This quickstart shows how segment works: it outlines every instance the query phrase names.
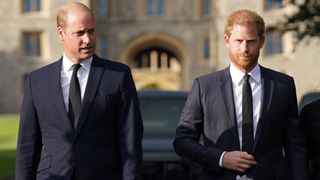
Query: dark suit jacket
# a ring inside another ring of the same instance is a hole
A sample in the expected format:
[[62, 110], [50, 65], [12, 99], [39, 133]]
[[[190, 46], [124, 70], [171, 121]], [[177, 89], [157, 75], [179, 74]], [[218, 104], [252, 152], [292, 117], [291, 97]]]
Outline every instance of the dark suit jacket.
[[[219, 166], [219, 159], [224, 151], [229, 151], [240, 150], [233, 95], [232, 79], [228, 68], [196, 79], [190, 92], [176, 130], [176, 137], [174, 143], [174, 147], [177, 154], [201, 166], [203, 170], [200, 179], [235, 180], [237, 172], [225, 169]], [[298, 127], [298, 118], [295, 86], [293, 78], [260, 66], [262, 79], [262, 102], [261, 113], [257, 129], [253, 148], [251, 153], [255, 158], [257, 165], [253, 167], [251, 171], [255, 180], [301, 180], [306, 178], [307, 169], [306, 150], [304, 146], [304, 140]], [[203, 145], [199, 143], [199, 137], [203, 135]]]
[[21, 113], [17, 152], [16, 167], [16, 179], [19, 180], [51, 179], [68, 180], [74, 172], [76, 180], [103, 179], [117, 180], [119, 179], [128, 180], [139, 179], [142, 156], [142, 150], [141, 143], [143, 128], [137, 95], [130, 69], [125, 65], [100, 58], [94, 55], [89, 75], [76, 130], [74, 131], [69, 121], [67, 112], [64, 104], [60, 78], [62, 59], [31, 73], [27, 78]]
[[302, 110], [300, 115], [301, 117], [301, 124], [303, 128], [306, 138], [308, 150], [308, 156], [310, 160], [312, 160], [313, 173], [312, 174], [312, 179], [316, 180], [320, 180], [320, 100], [318, 100], [305, 106]]

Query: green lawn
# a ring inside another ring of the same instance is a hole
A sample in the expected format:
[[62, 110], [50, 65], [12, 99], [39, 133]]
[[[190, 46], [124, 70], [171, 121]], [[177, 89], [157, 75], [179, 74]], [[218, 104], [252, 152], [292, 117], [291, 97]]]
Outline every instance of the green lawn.
[[0, 180], [4, 180], [13, 175], [14, 174], [15, 160], [15, 155], [17, 139], [19, 119], [19, 115], [0, 115]]

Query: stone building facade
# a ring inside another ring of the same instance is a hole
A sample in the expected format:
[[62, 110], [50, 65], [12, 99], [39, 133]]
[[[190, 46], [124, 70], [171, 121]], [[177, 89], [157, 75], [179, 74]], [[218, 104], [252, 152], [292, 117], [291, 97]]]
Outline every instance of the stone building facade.
[[[195, 77], [224, 68], [230, 64], [223, 41], [223, 30], [226, 17], [234, 10], [244, 8], [255, 10], [264, 17], [268, 25], [276, 23], [282, 15], [294, 12], [295, 8], [288, 5], [289, 0], [239, 0], [235, 1], [211, 0], [80, 0], [85, 4], [92, 8], [96, 17], [97, 46], [96, 53], [102, 57], [125, 63], [131, 67], [136, 85], [139, 90], [144, 89], [189, 90]], [[14, 113], [19, 112], [26, 75], [33, 70], [50, 63], [60, 58], [63, 52], [56, 30], [56, 15], [58, 8], [70, 0], [5, 0], [0, 2], [0, 29], [2, 33], [0, 37], [0, 113]], [[315, 52], [319, 52], [319, 39], [306, 39], [302, 42], [296, 43], [294, 33], [268, 32], [266, 45], [261, 53], [260, 64], [291, 75], [296, 79], [298, 100], [307, 92], [319, 90], [320, 73], [316, 69], [320, 64]]]

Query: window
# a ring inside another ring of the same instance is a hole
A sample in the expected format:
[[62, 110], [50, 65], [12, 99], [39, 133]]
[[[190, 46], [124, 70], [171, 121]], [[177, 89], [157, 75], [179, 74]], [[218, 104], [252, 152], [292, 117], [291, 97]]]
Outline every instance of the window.
[[210, 60], [210, 38], [211, 37], [207, 36], [204, 38], [203, 45], [203, 58], [206, 60]]
[[108, 41], [106, 37], [100, 37], [98, 41], [98, 52], [99, 56], [104, 57], [102, 58], [107, 58], [108, 56]]
[[91, 0], [90, 7], [92, 7], [92, 11], [96, 17], [103, 19], [110, 19], [114, 18], [115, 14], [115, 12], [116, 0]]
[[24, 32], [23, 35], [23, 52], [24, 56], [41, 56], [41, 33], [39, 32]]
[[23, 13], [35, 12], [39, 12], [41, 9], [41, 0], [22, 0]]
[[265, 9], [268, 10], [282, 8], [284, 4], [284, 0], [265, 0]]
[[146, 14], [149, 16], [162, 16], [164, 11], [164, 4], [163, 0], [146, 0]]
[[165, 49], [158, 47], [153, 47], [140, 51], [134, 58], [134, 62], [133, 66], [134, 68], [143, 69], [148, 69], [153, 72], [160, 71], [166, 71], [179, 72], [181, 71], [181, 67], [180, 63], [175, 55], [171, 52]]
[[201, 0], [201, 11], [200, 11], [202, 16], [209, 16], [211, 13], [211, 0]]
[[100, 16], [109, 16], [109, 0], [98, 0], [97, 6], [98, 12]]
[[267, 55], [278, 54], [283, 52], [282, 34], [282, 33], [275, 31], [270, 32], [266, 33], [266, 47], [265, 52]]

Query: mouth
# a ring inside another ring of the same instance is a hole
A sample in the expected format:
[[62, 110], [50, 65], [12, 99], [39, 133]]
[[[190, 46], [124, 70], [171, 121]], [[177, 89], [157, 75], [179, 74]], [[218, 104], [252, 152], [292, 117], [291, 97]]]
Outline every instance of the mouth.
[[251, 58], [251, 55], [247, 53], [241, 53], [243, 54], [239, 54], [239, 57], [246, 59]]
[[240, 58], [246, 59], [250, 59], [252, 57], [250, 56], [240, 56]]
[[93, 47], [84, 47], [79, 49], [81, 50], [79, 51], [90, 52], [93, 50]]

